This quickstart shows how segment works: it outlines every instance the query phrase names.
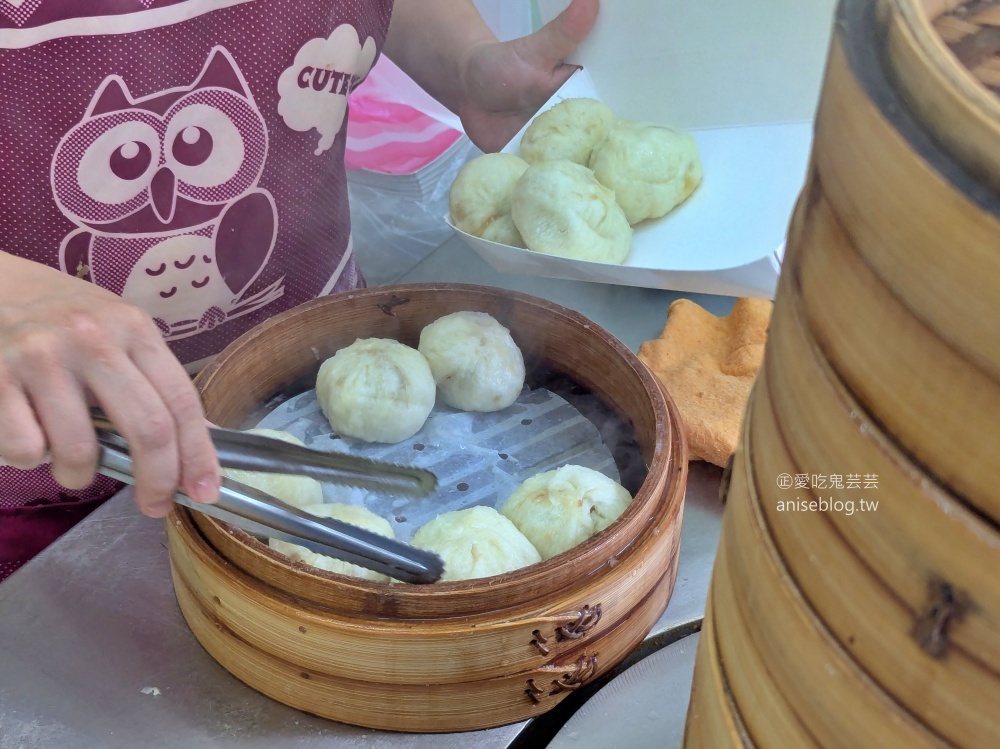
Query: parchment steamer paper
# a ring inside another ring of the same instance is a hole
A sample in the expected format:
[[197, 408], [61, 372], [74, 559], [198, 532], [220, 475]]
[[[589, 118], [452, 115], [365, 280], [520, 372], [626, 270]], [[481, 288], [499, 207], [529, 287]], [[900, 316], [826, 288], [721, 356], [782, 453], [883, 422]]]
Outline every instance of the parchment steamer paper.
[[620, 478], [612, 454], [594, 424], [563, 398], [543, 388], [531, 390], [525, 386], [517, 401], [505, 410], [492, 413], [465, 413], [446, 406], [440, 398], [424, 426], [413, 438], [388, 446], [335, 435], [319, 406], [314, 389], [280, 403], [258, 423], [257, 427], [287, 431], [314, 449], [347, 453], [429, 469], [438, 477], [439, 487], [432, 495], [419, 499], [396, 497], [345, 486], [324, 484], [324, 501], [363, 505], [390, 521], [399, 540], [409, 541], [418, 528], [441, 513], [481, 505], [499, 508], [520, 483], [531, 476], [569, 464], [581, 465], [601, 472], [619, 482]]

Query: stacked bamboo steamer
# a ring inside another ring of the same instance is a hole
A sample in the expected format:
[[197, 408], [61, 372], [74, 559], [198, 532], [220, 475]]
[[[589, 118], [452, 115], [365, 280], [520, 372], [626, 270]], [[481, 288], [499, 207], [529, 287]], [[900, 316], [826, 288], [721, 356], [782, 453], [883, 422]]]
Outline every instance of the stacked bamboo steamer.
[[407, 284], [353, 291], [318, 299], [267, 320], [234, 342], [196, 378], [210, 421], [237, 428], [274, 396], [311, 389], [321, 362], [360, 337], [391, 338], [415, 347], [426, 324], [456, 311], [487, 312], [509, 329], [523, 352], [532, 387], [566, 379], [588, 401], [634, 499], [611, 526], [568, 551], [537, 564], [492, 577], [418, 585], [372, 582], [308, 567], [273, 551], [264, 541], [206, 515], [177, 507], [166, 523], [174, 590], [183, 616], [205, 650], [238, 679], [278, 701], [323, 717], [377, 729], [420, 732], [449, 732], [486, 728], [540, 716], [577, 690], [611, 670], [640, 644], [664, 612], [676, 580], [687, 464], [685, 442], [674, 404], [637, 357], [607, 331], [571, 310], [531, 296], [488, 287], [453, 284]]
[[842, 748], [879, 747], [958, 747], [973, 749], [1000, 747], [1000, 493], [993, 470], [1000, 460], [1000, 305], [1000, 63], [994, 38], [1000, 36], [1000, 1], [842, 0], [820, 103], [812, 163], [792, 224], [762, 371], [750, 399], [731, 473], [722, 534], [698, 657], [684, 747]]

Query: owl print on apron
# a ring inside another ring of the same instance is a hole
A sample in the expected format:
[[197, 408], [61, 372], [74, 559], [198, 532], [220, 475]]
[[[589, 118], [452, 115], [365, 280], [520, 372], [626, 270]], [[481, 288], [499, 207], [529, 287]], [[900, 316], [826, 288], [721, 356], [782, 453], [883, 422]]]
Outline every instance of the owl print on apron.
[[65, 237], [60, 248], [60, 269], [103, 286], [147, 309], [167, 341], [194, 335], [276, 301], [283, 293], [283, 277], [252, 296], [246, 293], [272, 256], [279, 220], [273, 195], [258, 185], [267, 155], [267, 126], [231, 54], [224, 48], [216, 46], [194, 84], [135, 100], [119, 75], [104, 80], [81, 121], [60, 141], [52, 165], [52, 188], [60, 209], [80, 227]]
[[[312, 298], [362, 284], [353, 255], [343, 160], [348, 94], [365, 79], [388, 32], [390, 0], [113, 0], [78, 3], [38, 0], [18, 5], [0, 0], [0, 66], [18, 73], [0, 92], [0, 150], [16, 155], [17, 164], [0, 172], [0, 199], [18, 192], [31, 198], [30, 210], [0, 214], [2, 247], [112, 291], [146, 309], [177, 356], [193, 371], [259, 321]], [[44, 96], [38, 79], [59, 80], [58, 96]], [[25, 142], [24, 122], [32, 122], [30, 143]], [[73, 71], [71, 76], [55, 77], [55, 70]]]
[[[366, 77], [386, 36], [392, 0], [0, 0], [0, 249], [52, 267], [121, 295], [147, 310], [176, 357], [193, 373], [256, 323], [310, 299], [363, 284], [352, 250], [344, 160], [348, 93]], [[80, 519], [116, 489], [114, 481], [99, 477], [84, 491], [66, 491], [56, 483], [46, 465], [27, 472], [0, 465], [0, 581]]]

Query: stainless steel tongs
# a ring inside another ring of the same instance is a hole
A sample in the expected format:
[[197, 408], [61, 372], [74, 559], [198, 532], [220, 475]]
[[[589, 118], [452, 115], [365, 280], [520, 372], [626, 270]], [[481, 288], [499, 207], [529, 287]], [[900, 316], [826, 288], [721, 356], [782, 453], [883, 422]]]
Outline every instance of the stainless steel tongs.
[[[183, 493], [175, 494], [175, 501], [188, 508], [206, 514], [260, 536], [281, 540], [412, 583], [431, 583], [439, 580], [443, 572], [443, 561], [435, 554], [334, 519], [313, 516], [252, 487], [224, 477], [218, 502], [210, 505], [195, 502]], [[429, 471], [343, 454], [327, 453], [259, 435], [212, 426], [210, 433], [222, 467], [269, 473], [304, 475], [320, 480], [409, 496], [425, 496], [436, 488], [437, 478]], [[92, 415], [101, 450], [100, 473], [130, 484], [134, 483], [132, 461], [127, 443], [105, 416], [95, 411]]]

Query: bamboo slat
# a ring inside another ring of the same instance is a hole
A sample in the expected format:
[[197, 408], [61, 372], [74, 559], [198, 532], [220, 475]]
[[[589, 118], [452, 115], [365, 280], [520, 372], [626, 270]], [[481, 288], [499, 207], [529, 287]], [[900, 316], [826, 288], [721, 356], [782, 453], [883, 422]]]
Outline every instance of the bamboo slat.
[[963, 3], [959, 0], [879, 0], [879, 15], [886, 46], [886, 61], [908, 102], [919, 118], [964, 164], [1000, 191], [1000, 99], [990, 87], [997, 84], [990, 73], [990, 63], [1000, 48], [989, 29], [995, 28], [998, 8], [995, 4], [976, 2], [965, 4], [972, 12], [962, 13]]
[[807, 188], [810, 194], [796, 218], [801, 227], [794, 250], [789, 252], [784, 271], [792, 275], [800, 310], [827, 360], [868, 413], [932, 475], [985, 515], [1000, 522], [1000, 494], [996, 490], [996, 464], [1000, 449], [1000, 431], [993, 415], [1000, 412], [1000, 381], [989, 376], [930, 330], [895, 298], [853, 247], [823, 193], [823, 182], [816, 180]]
[[715, 627], [717, 649], [735, 707], [743, 719], [747, 733], [757, 747], [796, 747], [800, 749], [818, 749], [819, 745], [808, 729], [792, 711], [781, 695], [767, 666], [754, 645], [736, 603], [726, 546], [722, 545], [717, 553], [711, 588], [712, 607], [718, 623]]
[[[747, 623], [752, 641], [768, 667], [785, 701], [824, 749], [854, 749], [865, 746], [945, 749], [949, 744], [929, 730], [886, 693], [841, 646], [802, 595], [775, 546], [754, 493], [752, 469], [745, 445], [749, 445], [746, 420], [734, 463], [723, 524], [723, 541], [727, 546], [732, 586], [742, 618]], [[726, 637], [720, 622], [718, 638]], [[755, 404], [751, 403], [751, 419]]]
[[[842, 646], [867, 674], [913, 716], [956, 745], [973, 749], [992, 749], [1000, 732], [1000, 715], [993, 708], [1000, 693], [1000, 678], [958, 647], [932, 653], [933, 645], [920, 637], [924, 610], [908, 608], [891, 588], [877, 577], [840, 535], [828, 518], [836, 511], [794, 511], [779, 505], [792, 494], [802, 500], [847, 500], [843, 493], [779, 490], [772, 478], [784, 472], [818, 474], [817, 467], [797, 465], [789, 456], [772, 411], [765, 382], [758, 383], [750, 429], [751, 451], [762, 513], [774, 537], [775, 545], [803, 596]], [[873, 512], [862, 512], [858, 503], [850, 520], [863, 524]], [[880, 504], [906, 501], [906, 497], [876, 493]], [[941, 637], [947, 637], [947, 630], [942, 627]]]
[[[854, 247], [896, 298], [934, 333], [995, 380], [1000, 380], [1000, 327], [995, 324], [996, 300], [1000, 295], [1000, 199], [971, 180], [925, 132], [913, 131], [919, 125], [905, 122], [905, 106], [891, 99], [894, 93], [886, 80], [879, 81], [873, 40], [859, 39], [842, 31], [835, 34], [817, 116], [813, 158], [826, 196]], [[868, 320], [865, 325], [878, 336], [879, 320]], [[864, 7], [858, 0], [844, 0], [847, 8]], [[866, 27], [848, 27], [860, 38]], [[850, 15], [843, 23], [859, 20]]]
[[723, 671], [715, 637], [716, 622], [710, 595], [707, 603], [696, 658], [693, 686], [687, 715], [683, 745], [684, 749], [753, 749], [754, 745], [748, 734], [729, 691]]
[[[802, 297], [796, 283], [798, 252], [786, 259], [787, 274], [782, 278], [778, 311], [772, 321], [764, 367], [767, 392], [792, 461], [808, 474], [856, 474], [858, 488], [850, 488], [846, 481], [838, 491], [845, 500], [880, 499], [877, 512], [869, 513], [862, 518], [835, 513], [827, 517], [858, 555], [912, 612], [926, 612], [943, 590], [951, 590], [964, 603], [961, 616], [950, 620], [946, 639], [995, 673], [1000, 673], [1000, 588], [996, 583], [996, 570], [1000, 568], [1000, 532], [946, 489], [936, 483], [882, 429], [837, 376], [807, 329], [804, 313], [790, 311], [801, 307]], [[874, 487], [865, 485], [866, 473], [871, 476]]]
[[282, 703], [325, 718], [381, 730], [436, 733], [482, 729], [528, 719], [548, 711], [589, 680], [599, 677], [637, 646], [662, 613], [652, 603], [669, 594], [670, 582], [665, 576], [656, 591], [634, 613], [634, 624], [609, 630], [601, 638], [581, 645], [562, 659], [541, 668], [486, 680], [440, 684], [397, 684], [349, 679], [290, 664], [247, 643], [210, 614], [175, 570], [174, 587], [181, 612], [196, 638], [213, 658], [237, 678], [258, 691]]

